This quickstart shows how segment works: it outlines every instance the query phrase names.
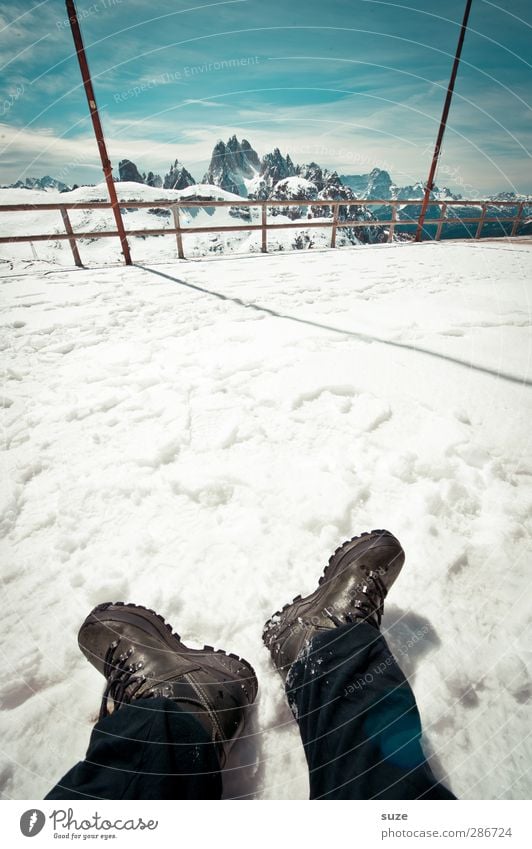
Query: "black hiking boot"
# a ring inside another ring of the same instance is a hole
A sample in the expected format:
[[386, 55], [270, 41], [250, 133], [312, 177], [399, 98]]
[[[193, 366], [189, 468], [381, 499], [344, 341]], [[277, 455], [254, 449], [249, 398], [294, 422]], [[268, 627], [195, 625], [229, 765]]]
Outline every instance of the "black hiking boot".
[[290, 667], [318, 632], [362, 619], [380, 629], [384, 599], [403, 566], [404, 553], [399, 541], [387, 530], [374, 530], [344, 543], [331, 557], [317, 588], [313, 593], [303, 598], [299, 595], [265, 623], [262, 640], [270, 651], [274, 664], [285, 681]]
[[89, 615], [79, 630], [78, 641], [81, 651], [107, 680], [101, 704], [100, 720], [131, 701], [156, 697], [166, 697], [181, 705], [185, 711], [193, 713], [208, 732], [217, 749], [221, 766], [225, 763], [230, 746], [243, 727], [246, 709], [255, 701], [258, 685], [253, 668], [244, 660], [233, 654], [207, 646], [200, 650], [188, 648], [161, 616], [145, 607], [118, 602], [99, 604]]

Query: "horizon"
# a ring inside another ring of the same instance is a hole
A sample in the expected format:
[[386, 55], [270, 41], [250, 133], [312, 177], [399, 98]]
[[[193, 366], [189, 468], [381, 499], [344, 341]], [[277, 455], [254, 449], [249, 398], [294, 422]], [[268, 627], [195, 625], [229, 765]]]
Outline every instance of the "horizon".
[[[234, 135], [248, 139], [260, 158], [277, 147], [299, 165], [313, 161], [342, 175], [366, 174], [376, 167], [389, 173], [394, 183], [400, 186], [426, 181], [464, 8], [464, 0], [449, 0], [444, 17], [435, 0], [416, 7], [417, 0], [332, 0], [324, 10], [316, 0], [287, 7], [275, 0], [266, 9], [256, 0], [227, 0], [190, 7], [181, 2], [170, 14], [158, 0], [101, 0], [76, 4], [114, 175], [118, 177], [118, 162], [128, 158], [142, 171], [165, 175], [176, 158], [200, 182], [208, 166], [214, 145]], [[504, 4], [474, 0], [436, 183], [468, 197], [508, 191], [532, 194], [530, 105], [527, 100], [532, 66], [523, 58], [532, 26], [532, 10], [525, 0]], [[1, 184], [48, 175], [70, 185], [102, 182], [103, 178], [64, 5], [53, 0], [41, 0], [28, 9], [20, 0], [10, 0], [2, 6], [1, 27], [11, 38], [1, 51], [5, 82], [0, 124], [2, 147]]]
[[[377, 165], [367, 171], [355, 174], [354, 172], [349, 174], [339, 173], [340, 179], [345, 179], [353, 177], [368, 177], [374, 171], [387, 173], [390, 177], [393, 185], [401, 188], [405, 187], [395, 181], [392, 174], [386, 169]], [[160, 173], [149, 166], [144, 167], [132, 160], [127, 160], [136, 166], [141, 176], [147, 177], [150, 170], [155, 176], [159, 176], [164, 181], [166, 174], [164, 171]], [[105, 185], [105, 180], [102, 172], [99, 179], [92, 183], [79, 183], [65, 184], [70, 188], [76, 187]], [[184, 162], [178, 159], [178, 164], [189, 172], [194, 179], [196, 185], [206, 185], [203, 181], [204, 174], [198, 178]], [[311, 160], [304, 162], [294, 162], [295, 168], [304, 168], [309, 166], [315, 164], [321, 167], [325, 170], [328, 166], [322, 166], [322, 162]], [[54, 179], [58, 182], [65, 182], [53, 174], [42, 174], [36, 175], [26, 175], [29, 180], [35, 179], [40, 180], [48, 178]], [[461, 195], [458, 189], [451, 184], [442, 183], [435, 182], [435, 190], [449, 189], [459, 196]], [[249, 139], [237, 137], [237, 140], [240, 145], [247, 140], [251, 147], [258, 155], [261, 162], [264, 155], [255, 150], [253, 143]], [[113, 168], [113, 177], [115, 182], [127, 182], [120, 179], [118, 174], [119, 164], [124, 160], [119, 160]], [[227, 145], [229, 139], [218, 139], [213, 145], [213, 151], [215, 146], [221, 142]], [[424, 180], [420, 177], [418, 180], [414, 180], [409, 185], [424, 184]], [[279, 151], [285, 158], [291, 155], [289, 151]], [[0, 183], [0, 188], [12, 188], [12, 186], [5, 183]], [[463, 196], [464, 200], [469, 199], [465, 190]], [[165, 171], [168, 171], [174, 163], [170, 163]], [[265, 153], [271, 153], [279, 148], [275, 148]], [[332, 173], [337, 169], [329, 169]], [[210, 160], [209, 160], [204, 170], [206, 170]], [[230, 138], [236, 137], [234, 133]], [[464, 189], [464, 185], [458, 188]], [[493, 197], [498, 193], [494, 192]]]

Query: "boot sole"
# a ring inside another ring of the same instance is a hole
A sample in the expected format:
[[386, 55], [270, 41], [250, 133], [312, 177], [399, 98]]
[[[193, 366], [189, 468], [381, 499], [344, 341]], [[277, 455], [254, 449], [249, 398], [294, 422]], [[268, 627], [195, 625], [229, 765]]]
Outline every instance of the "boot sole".
[[[258, 690], [258, 681], [254, 670], [249, 662], [235, 654], [206, 645], [201, 649], [190, 648], [181, 642], [180, 636], [164, 618], [155, 611], [142, 605], [122, 602], [107, 602], [96, 606], [87, 617], [80, 628], [80, 633], [86, 625], [101, 623], [98, 613], [103, 613], [111, 607], [132, 609], [132, 615], [131, 619], [138, 618], [151, 625], [172, 651], [182, 654], [199, 657], [203, 657], [211, 655], [221, 655], [230, 660], [235, 662], [233, 671], [234, 675], [251, 686], [252, 694], [250, 704], [255, 700]], [[249, 673], [249, 677], [242, 677], [236, 665], [244, 666]], [[80, 643], [80, 649], [84, 652]]]
[[[333, 580], [337, 575], [344, 558], [369, 538], [376, 536], [376, 541], [381, 541], [387, 537], [403, 551], [402, 547], [396, 537], [388, 531], [383, 529], [376, 529], [369, 532], [365, 532], [345, 542], [337, 548], [330, 558], [318, 582], [318, 588], [306, 597], [298, 595], [290, 602], [284, 605], [282, 609], [273, 614], [264, 625], [262, 636], [263, 643], [268, 647], [269, 642], [268, 633], [278, 622], [279, 618], [283, 617], [288, 609], [295, 606], [293, 619], [297, 619], [299, 610], [313, 604], [324, 591], [323, 586]], [[346, 566], [347, 569], [353, 561], [349, 560]]]

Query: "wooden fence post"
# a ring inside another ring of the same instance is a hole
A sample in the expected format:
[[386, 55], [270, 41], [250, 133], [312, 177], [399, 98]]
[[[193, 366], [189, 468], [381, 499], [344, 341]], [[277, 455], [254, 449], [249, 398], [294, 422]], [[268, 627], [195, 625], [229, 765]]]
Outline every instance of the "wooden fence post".
[[486, 215], [487, 209], [487, 204], [483, 203], [481, 206], [481, 216], [478, 223], [477, 228], [474, 239], [480, 239]]
[[388, 242], [392, 242], [393, 240], [396, 222], [397, 222], [397, 205], [394, 203], [392, 206], [392, 223], [389, 228]]
[[333, 207], [333, 223], [331, 237], [331, 248], [336, 248], [336, 242], [337, 228], [339, 213], [339, 204], [335, 204]]
[[267, 208], [265, 203], [263, 200], [261, 207], [262, 238], [261, 252], [266, 254], [267, 250]]
[[[439, 241], [441, 237], [442, 227], [445, 222], [442, 220], [440, 220], [438, 224], [437, 229], [435, 236], [435, 241]], [[447, 211], [447, 203], [444, 202], [441, 207], [440, 212], [440, 219], [445, 219]]]
[[510, 236], [512, 237], [517, 235], [517, 231], [521, 220], [524, 207], [524, 202], [519, 203], [519, 209], [517, 214], [514, 219], [512, 230]]
[[69, 216], [66, 207], [61, 206], [60, 209], [66, 233], [70, 236], [69, 241], [75, 264], [78, 268], [83, 266], [78, 249], [76, 239], [75, 239]]
[[175, 204], [172, 209], [174, 220], [174, 224], [176, 232], [176, 237], [178, 252], [178, 256], [180, 260], [185, 258], [183, 246], [182, 234], [180, 224], [179, 207]]

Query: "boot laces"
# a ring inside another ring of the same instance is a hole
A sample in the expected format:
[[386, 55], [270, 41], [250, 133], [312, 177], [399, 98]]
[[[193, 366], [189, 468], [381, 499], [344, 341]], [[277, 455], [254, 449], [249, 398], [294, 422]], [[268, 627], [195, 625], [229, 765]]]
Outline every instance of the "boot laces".
[[[158, 695], [167, 695], [157, 685], [146, 690], [137, 697], [137, 694], [147, 680], [147, 676], [135, 674], [143, 667], [143, 662], [131, 663], [130, 658], [134, 651], [132, 647], [115, 658], [115, 653], [120, 644], [120, 640], [110, 643], [105, 656], [103, 672], [107, 682], [102, 698], [99, 721], [109, 715], [109, 700], [113, 701], [114, 710], [125, 704], [129, 704], [136, 698], [152, 698]], [[184, 696], [168, 695], [176, 703], [181, 702], [194, 705], [208, 716], [212, 725], [212, 737], [213, 741], [224, 739], [224, 734], [215, 709], [205, 695], [202, 699], [200, 693], [195, 696], [191, 694]], [[198, 692], [198, 687], [188, 676], [184, 676], [194, 692]]]
[[[139, 690], [146, 681], [146, 676], [136, 674], [143, 666], [143, 662], [131, 663], [130, 658], [134, 651], [131, 647], [116, 658], [115, 655], [121, 641], [113, 641], [108, 647], [104, 660], [104, 668], [103, 672], [107, 682], [103, 695], [99, 717], [100, 720], [109, 715], [109, 699], [113, 702], [115, 710], [122, 705], [131, 703]], [[148, 692], [141, 697], [148, 697], [152, 694]]]
[[[333, 623], [334, 625], [339, 626], [346, 624], [346, 622], [353, 623], [355, 619], [367, 619], [375, 614], [377, 618], [377, 626], [380, 627], [384, 607], [384, 603], [387, 593], [387, 588], [377, 572], [371, 571], [367, 573], [367, 581], [358, 585], [355, 590], [355, 594], [351, 600], [354, 611], [347, 611], [344, 615], [344, 621], [331, 610], [326, 608], [324, 612]], [[356, 597], [362, 594], [362, 597]]]

